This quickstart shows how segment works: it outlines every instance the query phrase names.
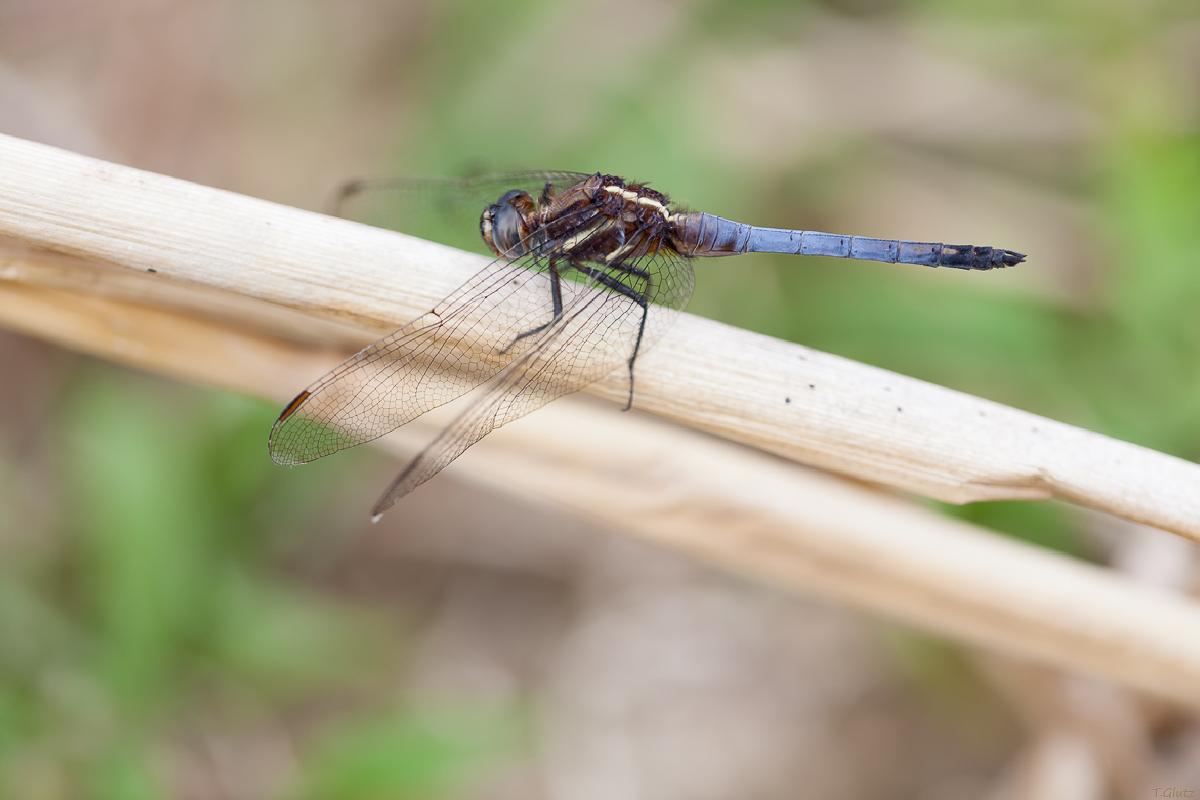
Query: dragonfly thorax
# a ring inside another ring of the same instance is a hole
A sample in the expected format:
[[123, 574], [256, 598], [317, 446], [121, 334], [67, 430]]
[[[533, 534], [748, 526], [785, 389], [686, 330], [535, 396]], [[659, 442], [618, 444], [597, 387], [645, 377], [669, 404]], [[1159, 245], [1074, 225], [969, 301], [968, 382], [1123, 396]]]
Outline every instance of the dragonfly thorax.
[[669, 217], [667, 197], [643, 185], [627, 183], [615, 176], [597, 174], [557, 193], [553, 184], [547, 183], [538, 202], [527, 191], [513, 190], [506, 192], [483, 212], [480, 222], [481, 236], [497, 256], [512, 261], [550, 245], [556, 254], [581, 262], [619, 263], [654, 255], [663, 244]]
[[572, 220], [576, 230], [569, 236], [562, 236], [563, 231], [556, 232], [555, 240], [560, 241], [563, 254], [576, 260], [609, 264], [630, 262], [653, 256], [663, 246], [668, 216], [667, 197], [640, 184], [626, 184], [620, 177], [598, 174], [552, 199], [547, 219], [548, 227], [553, 228], [555, 219]]

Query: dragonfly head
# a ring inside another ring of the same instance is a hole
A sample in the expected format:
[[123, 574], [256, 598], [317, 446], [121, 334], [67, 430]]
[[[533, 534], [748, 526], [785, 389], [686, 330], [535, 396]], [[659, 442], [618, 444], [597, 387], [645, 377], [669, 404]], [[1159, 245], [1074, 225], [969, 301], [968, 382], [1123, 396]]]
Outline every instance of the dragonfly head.
[[529, 193], [521, 190], [511, 190], [502, 195], [496, 203], [487, 207], [481, 216], [480, 228], [483, 239], [496, 255], [512, 261], [527, 253], [529, 249], [527, 238], [530, 232], [529, 218], [536, 210], [536, 205]]

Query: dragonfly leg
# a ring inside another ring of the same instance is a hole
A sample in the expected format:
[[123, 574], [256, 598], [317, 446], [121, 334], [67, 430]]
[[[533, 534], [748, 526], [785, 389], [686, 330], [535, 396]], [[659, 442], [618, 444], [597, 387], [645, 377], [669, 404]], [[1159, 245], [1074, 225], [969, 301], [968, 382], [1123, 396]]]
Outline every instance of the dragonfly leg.
[[650, 280], [650, 273], [643, 269], [634, 266], [621, 263], [614, 263], [605, 265], [607, 269], [611, 269], [640, 278], [646, 281], [648, 287]]
[[553, 314], [551, 319], [545, 323], [537, 327], [518, 334], [508, 346], [499, 351], [499, 355], [507, 354], [518, 342], [525, 338], [543, 331], [555, 323], [562, 316], [563, 308], [561, 280], [555, 259], [551, 257], [549, 263], [549, 271], [551, 286], [551, 294], [553, 306]]
[[643, 309], [634, 348], [628, 363], [630, 386], [629, 396], [625, 410], [629, 410], [632, 406], [634, 383], [634, 365], [643, 340], [649, 304], [648, 297], [651, 286], [651, 278], [648, 272], [639, 268], [622, 264], [607, 264], [606, 269], [613, 269], [643, 279], [646, 284], [647, 291], [641, 293], [619, 279], [597, 269], [582, 269], [576, 263], [571, 265], [584, 272], [599, 284], [632, 300]]

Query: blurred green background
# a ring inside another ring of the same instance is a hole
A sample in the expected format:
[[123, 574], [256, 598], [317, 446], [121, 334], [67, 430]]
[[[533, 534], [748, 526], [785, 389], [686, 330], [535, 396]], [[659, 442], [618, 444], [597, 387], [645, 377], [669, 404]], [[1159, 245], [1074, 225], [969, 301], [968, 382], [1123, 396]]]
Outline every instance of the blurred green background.
[[[823, 2], [374, 2], [9, 0], [0, 6], [0, 131], [265, 198], [321, 210], [337, 182], [354, 174], [454, 174], [505, 167], [606, 171], [645, 181], [692, 207], [747, 222], [883, 237], [1001, 246], [1030, 254], [1021, 268], [983, 274], [760, 256], [698, 262], [693, 312], [996, 400], [1189, 459], [1200, 460], [1200, 7], [1195, 2], [850, 0]], [[152, 378], [6, 334], [0, 345], [6, 387], [0, 400], [0, 796], [25, 798], [790, 797], [967, 797], [990, 780], [1014, 748], [1013, 720], [939, 647], [912, 637], [893, 647], [860, 632], [870, 623], [604, 539], [604, 534], [441, 477], [374, 531], [363, 517], [396, 465], [374, 452], [353, 452], [293, 471], [271, 465], [264, 444], [275, 406]], [[1111, 557], [1095, 517], [1061, 504], [983, 503], [946, 512], [1084, 558]], [[717, 677], [679, 676], [652, 643], [681, 641], [706, 630], [701, 661], [724, 664]], [[777, 646], [780, 630], [801, 631], [845, 660], [821, 673], [806, 645]], [[695, 732], [721, 719], [754, 757]], [[598, 671], [628, 641], [648, 643], [642, 659]], [[612, 625], [649, 606], [660, 627], [630, 632]], [[714, 760], [730, 766], [691, 790], [682, 773]], [[797, 719], [779, 730], [767, 709], [784, 695]], [[856, 728], [848, 707], [880, 724]], [[829, 676], [849, 670], [855, 692]]]

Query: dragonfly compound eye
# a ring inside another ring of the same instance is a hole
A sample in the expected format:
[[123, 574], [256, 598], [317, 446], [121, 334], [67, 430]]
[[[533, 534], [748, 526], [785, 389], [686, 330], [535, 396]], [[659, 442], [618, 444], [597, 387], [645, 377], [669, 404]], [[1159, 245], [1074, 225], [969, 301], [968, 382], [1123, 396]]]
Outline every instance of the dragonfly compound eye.
[[514, 191], [504, 194], [496, 204], [488, 207], [481, 219], [481, 232], [488, 245], [496, 254], [509, 260], [513, 260], [525, 254], [528, 248], [524, 240], [529, 233], [525, 218], [518, 206], [533, 205], [527, 192]]

